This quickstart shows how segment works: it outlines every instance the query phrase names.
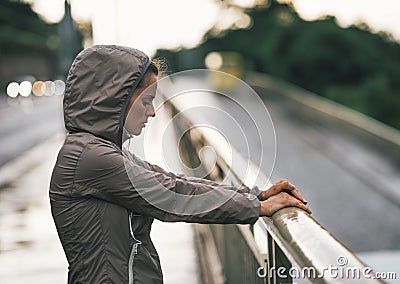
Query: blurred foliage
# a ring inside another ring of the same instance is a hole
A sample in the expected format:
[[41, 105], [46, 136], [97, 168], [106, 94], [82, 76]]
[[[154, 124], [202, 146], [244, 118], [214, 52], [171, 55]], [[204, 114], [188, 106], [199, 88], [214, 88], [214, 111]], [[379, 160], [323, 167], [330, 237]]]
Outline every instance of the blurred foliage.
[[244, 9], [244, 13], [250, 16], [253, 24], [246, 29], [232, 29], [220, 32], [213, 29], [206, 34], [203, 41], [198, 47], [191, 49], [182, 49], [177, 51], [159, 50], [156, 56], [165, 57], [176, 70], [191, 68], [203, 68], [205, 63], [201, 60], [211, 51], [236, 51], [242, 54], [246, 61], [248, 68], [278, 77], [364, 113], [400, 130], [400, 45], [393, 40], [390, 35], [382, 33], [376, 34], [372, 33], [366, 24], [362, 24], [345, 28], [338, 26], [334, 17], [326, 17], [315, 21], [309, 22], [302, 20], [290, 4], [282, 4], [271, 0], [268, 6], [256, 7]]
[[57, 24], [49, 24], [43, 21], [32, 9], [30, 5], [21, 1], [0, 0], [0, 47], [18, 47], [22, 46], [33, 47], [48, 49], [56, 49], [58, 46], [58, 39]]
[[[0, 0], [0, 58], [13, 58], [15, 63], [13, 68], [8, 68], [0, 61], [0, 71], [2, 70], [0, 81], [0, 85], [4, 84], [16, 77], [22, 77], [28, 75], [43, 77], [44, 76], [60, 76], [65, 77], [74, 58], [78, 52], [82, 50], [83, 46], [83, 35], [72, 18], [71, 13], [71, 9], [68, 1], [64, 2], [65, 13], [63, 18], [59, 23], [51, 24], [46, 22], [36, 13], [32, 9], [31, 4], [25, 2], [20, 0]], [[39, 71], [33, 67], [23, 64], [26, 59], [36, 58], [35, 62], [40, 65]], [[91, 30], [91, 24], [84, 23], [80, 26], [89, 37]]]

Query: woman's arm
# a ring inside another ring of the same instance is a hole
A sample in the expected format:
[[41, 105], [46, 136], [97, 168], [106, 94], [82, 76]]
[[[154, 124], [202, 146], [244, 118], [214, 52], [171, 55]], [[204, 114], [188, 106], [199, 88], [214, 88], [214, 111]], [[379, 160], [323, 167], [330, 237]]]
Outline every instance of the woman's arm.
[[150, 216], [163, 221], [174, 222], [178, 221], [204, 223], [254, 223], [261, 216], [269, 216], [281, 208], [288, 206], [296, 206], [310, 212], [307, 206], [294, 195], [289, 194], [295, 190], [287, 183], [281, 183], [270, 188], [268, 200], [260, 202], [254, 195], [238, 193], [232, 190], [228, 190], [213, 184], [194, 182], [168, 175], [123, 157], [119, 151], [107, 145], [94, 141], [87, 146], [78, 163], [75, 178], [73, 195], [99, 198], [116, 204], [139, 213]]
[[76, 195], [100, 198], [107, 201], [112, 202], [141, 214], [147, 215], [163, 221], [179, 221], [205, 223], [254, 223], [260, 215], [260, 201], [252, 195], [246, 195], [225, 189], [215, 190], [216, 186], [205, 183], [198, 183], [168, 175], [162, 172], [155, 171], [133, 160], [123, 157], [118, 150], [108, 145], [95, 140], [87, 146], [78, 162], [74, 185]]
[[153, 170], [153, 171], [160, 172], [172, 177], [178, 178], [196, 183], [207, 184], [215, 187], [216, 188], [223, 188], [227, 190], [233, 190], [239, 193], [255, 194], [260, 201], [266, 201], [261, 203], [260, 216], [270, 216], [275, 212], [283, 207], [292, 206], [298, 207], [304, 210], [310, 214], [313, 212], [306, 206], [307, 202], [295, 187], [295, 186], [286, 180], [280, 180], [265, 190], [260, 190], [256, 185], [252, 188], [243, 186], [239, 188], [231, 185], [219, 184], [211, 180], [194, 177], [189, 177], [184, 175], [168, 172], [164, 169], [156, 165], [147, 162], [140, 159], [132, 154], [132, 158], [137, 160]]
[[148, 163], [149, 162], [143, 161], [154, 171], [159, 172], [178, 179], [182, 179], [194, 183], [206, 184], [217, 188], [222, 188], [227, 190], [231, 190], [244, 194], [242, 193], [250, 194], [258, 196], [261, 192], [257, 186], [255, 186], [251, 188], [244, 186], [239, 187], [231, 185], [225, 184], [220, 184], [208, 179], [194, 177], [186, 176], [182, 174], [177, 174], [170, 172], [168, 172], [164, 169], [156, 165]]

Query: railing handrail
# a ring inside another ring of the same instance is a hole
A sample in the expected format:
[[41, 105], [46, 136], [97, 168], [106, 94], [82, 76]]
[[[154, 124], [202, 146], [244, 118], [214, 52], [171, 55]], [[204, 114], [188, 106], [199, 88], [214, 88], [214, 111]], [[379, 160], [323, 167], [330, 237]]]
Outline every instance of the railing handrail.
[[[290, 261], [300, 270], [309, 268], [315, 270], [320, 277], [318, 279], [310, 278], [308, 279], [314, 282], [328, 283], [340, 280], [336, 277], [331, 277], [327, 270], [331, 267], [336, 267], [342, 269], [357, 270], [362, 273], [360, 277], [362, 281], [370, 280], [371, 282], [382, 283], [378, 280], [374, 279], [368, 267], [347, 248], [340, 242], [336, 239], [313, 218], [309, 214], [302, 210], [294, 207], [288, 207], [278, 211], [270, 218], [264, 217], [259, 219], [256, 226], [260, 226], [269, 233], [285, 254]], [[196, 128], [195, 130], [206, 144], [212, 147], [220, 159], [217, 159], [217, 163], [223, 163], [223, 169], [227, 169], [233, 176], [230, 180], [232, 183], [236, 178], [236, 184], [243, 184], [249, 187], [256, 185], [265, 188], [265, 186], [271, 184], [265, 174], [252, 162], [231, 146], [231, 153], [225, 148], [220, 146], [224, 144], [224, 137], [220, 134], [216, 132], [210, 133], [207, 128]], [[182, 112], [186, 106], [184, 101], [173, 97], [169, 97], [169, 102], [176, 112], [183, 116], [187, 123], [194, 125], [190, 118], [185, 116]], [[232, 156], [241, 161], [232, 165]], [[339, 282], [355, 281], [354, 278], [346, 279], [346, 277]], [[264, 256], [261, 252], [255, 256], [259, 260]], [[244, 179], [240, 179], [245, 171]], [[170, 92], [160, 92], [165, 95]], [[362, 275], [364, 271], [367, 275]]]
[[249, 72], [249, 83], [253, 86], [259, 87], [276, 92], [276, 91], [285, 90], [285, 92], [278, 92], [302, 104], [335, 118], [343, 121], [378, 137], [398, 147], [400, 146], [400, 131], [393, 127], [385, 124], [373, 118], [362, 113], [311, 92], [294, 85], [290, 83], [263, 73]]

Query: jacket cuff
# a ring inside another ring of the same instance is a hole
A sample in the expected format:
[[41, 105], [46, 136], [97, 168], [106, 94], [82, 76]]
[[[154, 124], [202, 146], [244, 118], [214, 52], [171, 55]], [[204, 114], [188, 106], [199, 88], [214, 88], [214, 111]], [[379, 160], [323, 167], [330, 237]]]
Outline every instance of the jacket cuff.
[[254, 192], [254, 195], [256, 195], [258, 200], [260, 201], [264, 200], [262, 198], [262, 192], [264, 192], [257, 187], [259, 186], [253, 186], [252, 190], [250, 191]]

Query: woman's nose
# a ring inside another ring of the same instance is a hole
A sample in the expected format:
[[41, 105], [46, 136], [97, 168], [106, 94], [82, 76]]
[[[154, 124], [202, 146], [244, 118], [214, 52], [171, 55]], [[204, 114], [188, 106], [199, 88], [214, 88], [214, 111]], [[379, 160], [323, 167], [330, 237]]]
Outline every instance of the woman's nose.
[[149, 117], [155, 117], [155, 110], [153, 105], [151, 104], [148, 108], [146, 112], [146, 115]]

